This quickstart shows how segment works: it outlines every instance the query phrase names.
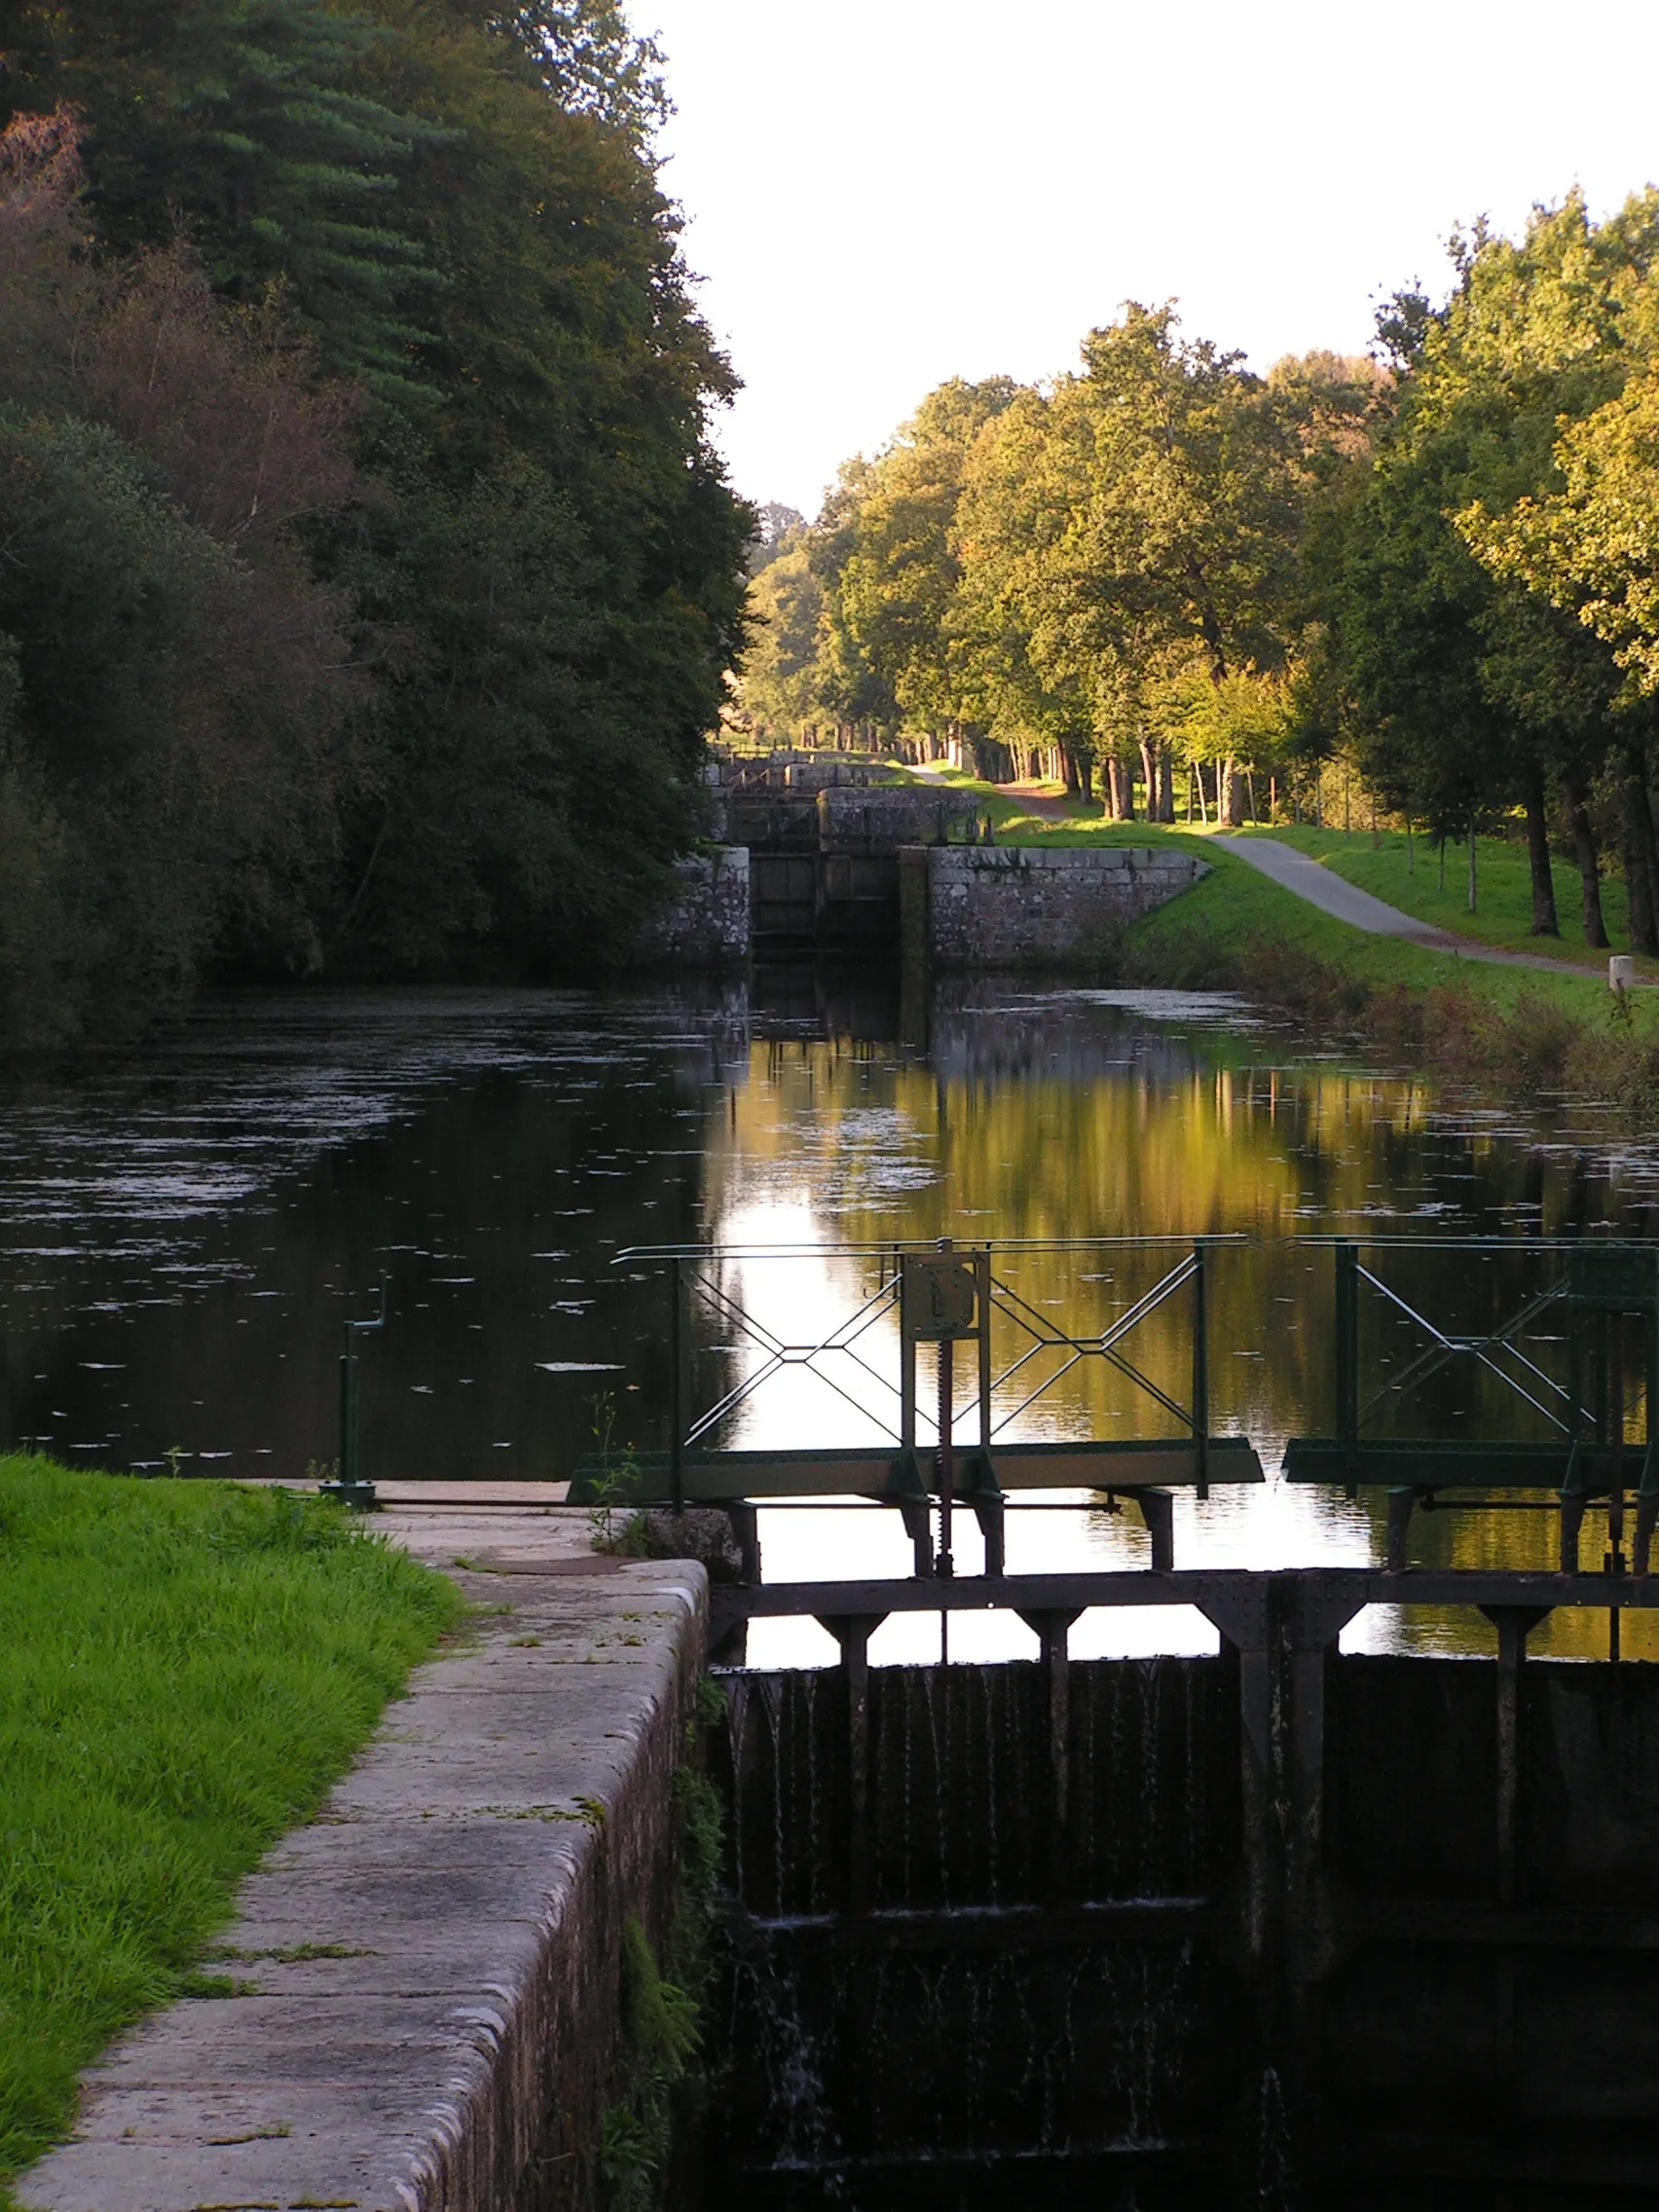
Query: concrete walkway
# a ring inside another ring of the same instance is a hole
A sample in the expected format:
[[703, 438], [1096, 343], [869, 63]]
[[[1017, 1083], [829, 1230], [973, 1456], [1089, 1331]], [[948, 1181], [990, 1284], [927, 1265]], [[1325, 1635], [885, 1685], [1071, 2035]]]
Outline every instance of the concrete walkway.
[[1266, 836], [1238, 836], [1218, 832], [1208, 841], [1234, 854], [1312, 905], [1364, 932], [1400, 939], [1433, 950], [1483, 963], [1512, 966], [1596, 979], [1595, 968], [1563, 959], [1486, 946], [1457, 934], [1439, 929], [1382, 901], [1340, 876], [1305, 853]]
[[450, 1512], [398, 1502], [378, 1529], [454, 1575], [478, 1609], [447, 1649], [422, 1669], [313, 1823], [285, 1836], [240, 1890], [236, 1919], [202, 1971], [236, 1980], [240, 1994], [177, 2002], [134, 2029], [87, 2073], [75, 2137], [18, 2179], [17, 2200], [31, 2212], [277, 2212], [319, 2204], [374, 2212], [484, 2212], [555, 2197], [554, 2169], [592, 2164], [616, 2017], [620, 1929], [630, 1911], [648, 1920], [704, 1640], [707, 1583], [700, 1566], [614, 1562], [590, 1552], [585, 1514], [559, 1515], [506, 1500]]

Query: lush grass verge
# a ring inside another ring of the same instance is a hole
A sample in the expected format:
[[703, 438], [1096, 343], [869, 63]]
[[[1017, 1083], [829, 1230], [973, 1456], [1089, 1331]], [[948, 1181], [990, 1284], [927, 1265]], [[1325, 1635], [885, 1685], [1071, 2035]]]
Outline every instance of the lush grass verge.
[[[1114, 968], [1120, 980], [1186, 989], [1235, 990], [1281, 1010], [1319, 1033], [1369, 1039], [1425, 1070], [1482, 1081], [1511, 1093], [1566, 1092], [1604, 1102], [1629, 1124], [1649, 1127], [1659, 1121], [1659, 993], [1638, 992], [1623, 1005], [1608, 992], [1601, 966], [1579, 977], [1476, 963], [1395, 940], [1368, 935], [1313, 907], [1198, 832], [1139, 823], [1106, 823], [1094, 812], [1047, 821], [986, 785], [950, 774], [940, 780], [982, 796], [1003, 844], [1177, 844], [1203, 857], [1212, 871], [1201, 883], [1124, 932]], [[1516, 948], [1558, 953], [1554, 940], [1524, 940]], [[1527, 857], [1514, 848], [1524, 890]]]
[[312, 1811], [368, 1736], [386, 1703], [461, 1609], [452, 1585], [313, 1498], [197, 1481], [145, 1481], [65, 1469], [37, 1456], [0, 1458], [0, 2187], [63, 2132], [73, 2114], [77, 2071], [141, 2011], [178, 1995], [231, 1993], [190, 1971], [230, 1910], [235, 1886], [276, 1836]]
[[[1576, 961], [1604, 975], [1607, 952], [1586, 944], [1583, 928], [1581, 881], [1576, 867], [1558, 859], [1552, 865], [1561, 939], [1532, 937], [1530, 866], [1526, 846], [1505, 839], [1477, 838], [1477, 913], [1467, 911], [1467, 847], [1447, 846], [1444, 889], [1439, 888], [1438, 859], [1434, 845], [1419, 835], [1413, 838], [1410, 868], [1405, 834], [1383, 830], [1374, 848], [1371, 833], [1306, 827], [1273, 829], [1272, 836], [1318, 859], [1335, 873], [1419, 918], [1453, 933], [1494, 947]], [[1604, 918], [1614, 950], [1629, 950], [1627, 899], [1622, 875], [1604, 876], [1601, 891]], [[1659, 975], [1659, 963], [1639, 959], [1640, 971]]]

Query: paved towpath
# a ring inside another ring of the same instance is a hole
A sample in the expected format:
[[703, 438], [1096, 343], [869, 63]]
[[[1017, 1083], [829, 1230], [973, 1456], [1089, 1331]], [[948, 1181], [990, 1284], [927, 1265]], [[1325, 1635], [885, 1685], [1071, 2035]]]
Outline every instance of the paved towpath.
[[[1308, 903], [1365, 933], [1392, 937], [1432, 950], [1475, 961], [1590, 978], [1598, 975], [1594, 966], [1550, 956], [1497, 948], [1437, 927], [1384, 902], [1349, 882], [1300, 850], [1266, 836], [1237, 836], [1217, 831], [1207, 841], [1228, 850]], [[1074, 813], [1076, 802], [1038, 786], [1017, 784], [996, 787], [1002, 796], [1017, 800], [1032, 816], [1059, 823]], [[1637, 977], [1640, 985], [1647, 986], [1648, 978]]]
[[1364, 932], [1400, 939], [1427, 948], [1485, 963], [1526, 968], [1594, 979], [1597, 971], [1583, 964], [1546, 956], [1500, 949], [1433, 926], [1353, 885], [1298, 849], [1265, 836], [1236, 836], [1217, 832], [1209, 841], [1235, 855], [1310, 904]]

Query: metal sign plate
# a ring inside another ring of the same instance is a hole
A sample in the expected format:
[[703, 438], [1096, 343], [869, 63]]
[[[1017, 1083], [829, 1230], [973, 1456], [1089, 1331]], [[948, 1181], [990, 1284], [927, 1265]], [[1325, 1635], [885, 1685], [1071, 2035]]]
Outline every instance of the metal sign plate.
[[955, 1257], [907, 1256], [904, 1262], [903, 1328], [910, 1339], [917, 1342], [941, 1342], [976, 1337], [978, 1332], [976, 1270], [970, 1262]]

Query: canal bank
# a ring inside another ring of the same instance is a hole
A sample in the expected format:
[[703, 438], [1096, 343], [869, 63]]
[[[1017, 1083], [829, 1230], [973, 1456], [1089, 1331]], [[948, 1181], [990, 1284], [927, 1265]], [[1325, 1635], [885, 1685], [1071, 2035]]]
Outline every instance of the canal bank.
[[88, 2075], [77, 2132], [17, 2184], [18, 2202], [39, 2212], [200, 2212], [201, 2207], [352, 2206], [360, 2212], [534, 2212], [598, 2202], [606, 2130], [641, 2121], [631, 2109], [625, 1983], [672, 1944], [681, 1882], [682, 1770], [692, 1753], [707, 1601], [702, 1568], [597, 1558], [580, 1522], [514, 1508], [464, 1513], [393, 1509], [384, 1530], [457, 1577], [472, 1608], [467, 1636], [424, 1668], [312, 1824], [288, 1835], [241, 1890], [237, 1916], [207, 1966], [226, 1990], [169, 2006], [125, 2038]]
[[[1263, 834], [1229, 836], [1101, 818], [1088, 802], [1007, 793], [970, 778], [930, 775], [920, 780], [971, 796], [990, 814], [999, 850], [1104, 854], [1128, 848], [1170, 865], [1184, 856], [1206, 869], [1191, 889], [1097, 936], [1092, 946], [1099, 978], [1140, 987], [1233, 991], [1281, 1013], [1315, 1037], [1339, 1035], [1456, 1082], [1482, 1084], [1492, 1094], [1528, 1102], [1562, 1094], [1604, 1101], [1613, 1122], [1630, 1133], [1646, 1133], [1659, 1119], [1659, 1014], [1648, 991], [1610, 993], [1603, 961], [1587, 966], [1543, 952], [1536, 941], [1484, 945], [1470, 923], [1466, 938], [1397, 915], [1398, 928], [1383, 925], [1387, 907]], [[1330, 896], [1310, 903], [1309, 882]]]

